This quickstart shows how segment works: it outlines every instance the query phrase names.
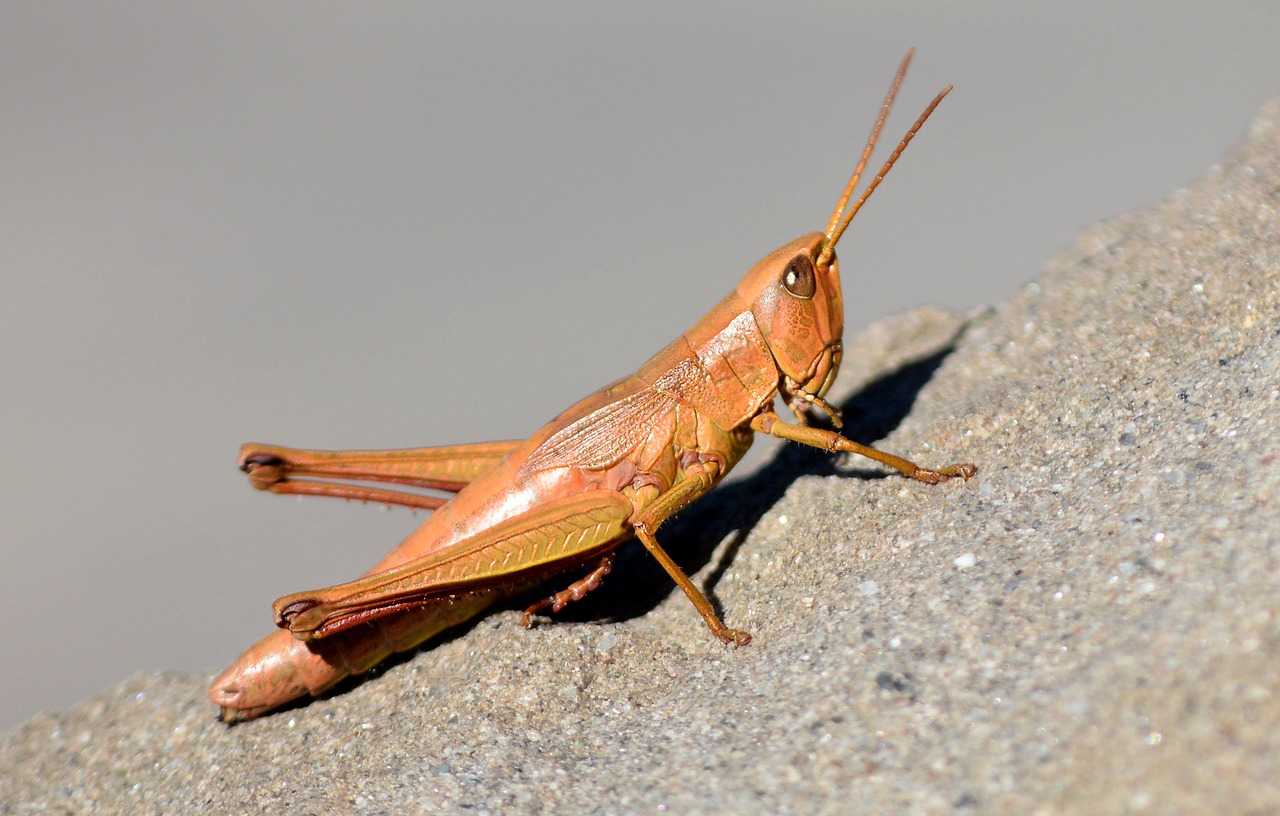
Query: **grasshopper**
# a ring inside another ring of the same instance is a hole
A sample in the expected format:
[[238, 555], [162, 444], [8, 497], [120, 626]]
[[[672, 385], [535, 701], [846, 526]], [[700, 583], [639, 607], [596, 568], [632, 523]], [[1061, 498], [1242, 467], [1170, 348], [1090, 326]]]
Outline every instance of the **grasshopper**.
[[[843, 306], [835, 247], [854, 217], [951, 87], [935, 96], [857, 199], [850, 203], [913, 56], [908, 51], [895, 76], [858, 163], [823, 232], [801, 236], [767, 255], [704, 318], [633, 373], [577, 402], [526, 440], [387, 451], [310, 451], [250, 443], [242, 447], [238, 464], [257, 488], [280, 494], [321, 495], [410, 506], [435, 512], [363, 577], [334, 587], [286, 595], [273, 604], [277, 630], [253, 646], [215, 680], [208, 694], [226, 723], [256, 717], [307, 695], [318, 695], [349, 675], [363, 673], [395, 652], [404, 651], [559, 572], [587, 569], [585, 576], [528, 607], [521, 625], [546, 608], [555, 613], [601, 585], [621, 544], [635, 537], [681, 588], [717, 639], [739, 647], [750, 642], [750, 634], [725, 626], [703, 593], [661, 547], [655, 535], [666, 520], [713, 488], [747, 452], [757, 432], [827, 450], [860, 454], [929, 484], [977, 473], [972, 463], [928, 469], [808, 423], [818, 411], [840, 428], [838, 413], [824, 399], [838, 373], [842, 354]], [[377, 487], [367, 483], [398, 484], [455, 494], [449, 499]], [[796, 418], [788, 423], [771, 409], [779, 396]]]

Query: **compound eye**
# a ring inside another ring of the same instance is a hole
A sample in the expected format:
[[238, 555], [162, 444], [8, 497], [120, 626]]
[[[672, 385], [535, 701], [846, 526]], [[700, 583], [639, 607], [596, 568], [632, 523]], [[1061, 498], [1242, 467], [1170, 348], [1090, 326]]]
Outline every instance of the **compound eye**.
[[794, 257], [787, 266], [782, 277], [782, 284], [791, 295], [801, 299], [809, 299], [813, 297], [816, 291], [816, 279], [815, 270], [812, 262], [807, 255], [802, 254]]

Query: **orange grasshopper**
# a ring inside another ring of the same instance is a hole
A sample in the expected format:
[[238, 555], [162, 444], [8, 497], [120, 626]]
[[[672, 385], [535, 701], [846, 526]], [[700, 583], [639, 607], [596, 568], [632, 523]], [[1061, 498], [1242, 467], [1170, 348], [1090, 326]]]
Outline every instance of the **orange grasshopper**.
[[[349, 675], [363, 673], [395, 652], [404, 651], [551, 575], [576, 568], [590, 568], [586, 576], [527, 608], [521, 625], [542, 609], [557, 611], [598, 587], [609, 572], [618, 546], [635, 536], [681, 588], [716, 637], [727, 644], [746, 645], [751, 635], [725, 626], [703, 594], [662, 548], [654, 535], [665, 520], [712, 489], [744, 455], [757, 432], [825, 449], [861, 454], [929, 484], [977, 473], [970, 463], [931, 470], [808, 424], [808, 414], [819, 409], [839, 428], [838, 414], [823, 400], [838, 373], [842, 352], [843, 304], [834, 248], [856, 214], [951, 87], [936, 95], [856, 201], [848, 206], [913, 56], [908, 51], [892, 84], [862, 154], [824, 232], [805, 235], [768, 254], [697, 324], [638, 370], [578, 402], [526, 440], [391, 451], [306, 451], [256, 444], [244, 445], [238, 462], [256, 487], [277, 493], [335, 496], [435, 510], [421, 526], [357, 581], [282, 597], [273, 606], [278, 629], [249, 649], [213, 682], [209, 695], [227, 723], [252, 718], [307, 695], [318, 695]], [[449, 500], [352, 483], [395, 483], [456, 494]], [[771, 408], [780, 395], [798, 422], [784, 422]]]

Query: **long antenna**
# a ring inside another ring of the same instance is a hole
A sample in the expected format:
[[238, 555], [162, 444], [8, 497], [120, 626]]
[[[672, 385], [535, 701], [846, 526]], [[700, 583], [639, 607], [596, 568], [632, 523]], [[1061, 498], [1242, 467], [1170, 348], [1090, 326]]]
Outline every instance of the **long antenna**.
[[879, 115], [865, 145], [859, 161], [833, 212], [830, 220], [824, 232], [829, 238], [838, 223], [874, 149], [914, 54], [915, 48], [909, 48], [898, 69], [894, 79], [882, 105]]
[[876, 175], [846, 213], [842, 211], [862, 171], [877, 138], [888, 109], [901, 82], [913, 51], [909, 51], [894, 81], [884, 107], [857, 167], [829, 225], [820, 255], [816, 262], [819, 267], [829, 263], [837, 243], [857, 213], [877, 187], [928, 118], [953, 87], [949, 85], [941, 91], [925, 109], [904, 136]]

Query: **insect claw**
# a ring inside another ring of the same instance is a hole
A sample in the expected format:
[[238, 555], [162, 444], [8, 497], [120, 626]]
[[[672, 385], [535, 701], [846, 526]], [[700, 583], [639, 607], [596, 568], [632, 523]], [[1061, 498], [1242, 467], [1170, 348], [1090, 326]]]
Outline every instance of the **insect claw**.
[[718, 635], [723, 642], [736, 648], [747, 645], [752, 641], [752, 636], [747, 632], [738, 630], [728, 629]]
[[939, 472], [944, 475], [951, 477], [958, 477], [966, 480], [974, 476], [978, 471], [976, 465], [969, 463], [958, 463], [941, 468]]

